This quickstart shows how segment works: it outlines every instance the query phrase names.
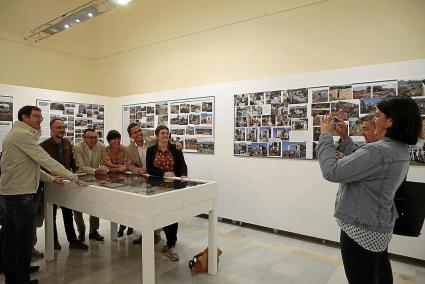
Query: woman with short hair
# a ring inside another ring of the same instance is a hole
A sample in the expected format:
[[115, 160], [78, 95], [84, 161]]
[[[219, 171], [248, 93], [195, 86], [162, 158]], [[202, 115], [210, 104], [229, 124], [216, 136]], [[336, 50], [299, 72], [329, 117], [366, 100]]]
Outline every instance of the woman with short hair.
[[[127, 153], [125, 147], [121, 143], [121, 134], [115, 130], [110, 130], [107, 135], [106, 138], [108, 142], [109, 146], [105, 147], [102, 153], [102, 164], [108, 167], [110, 173], [125, 173], [128, 169], [128, 160]], [[122, 237], [124, 233], [126, 226], [120, 225], [118, 232], [118, 237]], [[129, 227], [127, 231], [127, 235], [130, 235], [134, 232], [133, 228]]]
[[[159, 177], [187, 177], [187, 166], [185, 162], [183, 154], [181, 150], [177, 150], [175, 145], [170, 143], [169, 138], [169, 128], [163, 125], [156, 127], [155, 134], [158, 144], [148, 148], [146, 161], [147, 165], [147, 170], [149, 174]], [[163, 253], [172, 261], [179, 261], [179, 256], [175, 249], [175, 245], [177, 240], [178, 223], [174, 223], [163, 228], [166, 236], [167, 242], [163, 249]]]
[[335, 205], [335, 211], [334, 215], [341, 230], [340, 240], [342, 257], [346, 275], [350, 284], [365, 283], [393, 283], [392, 270], [388, 254], [388, 247], [398, 214], [394, 204], [394, 198], [396, 191], [407, 175], [409, 167], [410, 159], [408, 146], [416, 144], [421, 133], [422, 123], [419, 107], [412, 98], [405, 96], [398, 96], [383, 100], [377, 104], [375, 115], [375, 134], [378, 141], [364, 145], [351, 154], [337, 160], [332, 134], [333, 130], [333, 116], [321, 117], [321, 133], [317, 149], [318, 158], [323, 176], [328, 181], [340, 183]]

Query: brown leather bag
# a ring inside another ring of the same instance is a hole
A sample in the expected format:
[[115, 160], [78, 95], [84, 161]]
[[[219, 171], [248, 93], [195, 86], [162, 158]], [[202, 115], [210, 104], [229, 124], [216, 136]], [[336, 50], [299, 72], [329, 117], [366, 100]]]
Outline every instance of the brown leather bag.
[[[189, 261], [189, 267], [195, 272], [207, 272], [208, 270], [208, 249], [207, 247], [204, 251], [194, 256], [192, 260]], [[217, 262], [219, 261], [219, 257], [222, 253], [222, 252], [218, 247], [217, 250]]]

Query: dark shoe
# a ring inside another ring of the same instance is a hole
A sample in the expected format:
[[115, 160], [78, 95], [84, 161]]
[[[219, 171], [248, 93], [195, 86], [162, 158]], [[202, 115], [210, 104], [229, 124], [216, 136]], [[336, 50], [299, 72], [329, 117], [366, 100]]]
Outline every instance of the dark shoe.
[[80, 233], [79, 231], [78, 239], [79, 241], [84, 242], [85, 240], [85, 231], [81, 231]]
[[93, 232], [89, 234], [89, 239], [100, 241], [103, 241], [104, 239], [104, 237], [100, 235], [97, 231]]
[[29, 271], [30, 273], [34, 273], [40, 270], [40, 266], [30, 266]]
[[74, 249], [87, 250], [89, 249], [89, 246], [79, 241], [74, 241], [76, 242], [70, 242], [69, 247], [70, 249]]
[[31, 284], [38, 284], [39, 283], [38, 279], [33, 279], [28, 282]]
[[59, 240], [55, 240], [54, 243], [54, 250], [61, 250], [61, 246], [58, 241]]
[[162, 250], [162, 252], [166, 257], [172, 261], [179, 261], [179, 255], [176, 250], [175, 247], [168, 247], [168, 245], [165, 245]]
[[130, 226], [127, 230], [127, 235], [130, 235], [134, 233], [134, 232], [133, 228], [130, 228]]
[[117, 233], [117, 237], [119, 238], [123, 237], [124, 231], [120, 229]]
[[35, 258], [42, 258], [44, 257], [44, 253], [37, 250], [38, 249], [33, 248], [32, 251], [32, 257]]
[[137, 239], [133, 240], [132, 244], [133, 243], [135, 245], [141, 244], [142, 242], [142, 236], [141, 236]]

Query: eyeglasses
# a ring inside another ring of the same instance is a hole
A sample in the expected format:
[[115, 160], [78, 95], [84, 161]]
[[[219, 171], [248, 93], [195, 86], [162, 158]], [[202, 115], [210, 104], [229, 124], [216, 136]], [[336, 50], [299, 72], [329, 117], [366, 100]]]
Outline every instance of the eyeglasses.
[[98, 137], [96, 136], [84, 136], [85, 139], [90, 139], [91, 140], [98, 139]]

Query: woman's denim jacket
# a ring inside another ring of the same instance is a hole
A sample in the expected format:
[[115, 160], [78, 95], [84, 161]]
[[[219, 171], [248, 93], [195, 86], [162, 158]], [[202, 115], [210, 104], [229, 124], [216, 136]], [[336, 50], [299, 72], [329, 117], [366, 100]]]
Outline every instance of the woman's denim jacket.
[[328, 181], [340, 183], [339, 190], [336, 197], [334, 216], [347, 223], [372, 231], [384, 233], [392, 232], [395, 221], [398, 216], [394, 203], [394, 194], [406, 176], [409, 168], [410, 159], [407, 145], [386, 137], [376, 142], [364, 145], [349, 155], [337, 161], [333, 137], [329, 134], [321, 134], [317, 148], [317, 153], [323, 177]]

